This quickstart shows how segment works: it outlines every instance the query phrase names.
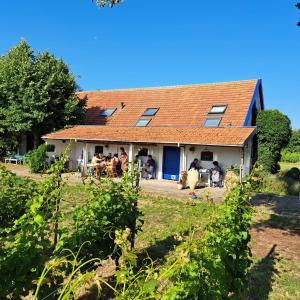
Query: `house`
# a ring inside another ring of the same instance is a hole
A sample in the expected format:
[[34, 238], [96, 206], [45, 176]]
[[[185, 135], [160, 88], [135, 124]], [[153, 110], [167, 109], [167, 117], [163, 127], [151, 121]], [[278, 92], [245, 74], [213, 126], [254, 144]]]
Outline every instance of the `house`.
[[222, 168], [226, 169], [235, 165], [242, 166], [244, 174], [248, 174], [255, 160], [257, 150], [256, 133], [256, 112], [264, 109], [262, 85], [261, 80], [247, 80], [243, 81], [150, 88], [144, 88], [98, 91], [81, 91], [78, 96], [87, 98], [87, 112], [85, 125], [80, 125], [67, 129], [60, 130], [43, 136], [52, 154], [59, 155], [63, 150], [68, 141], [74, 141], [70, 155], [72, 169], [76, 169], [76, 160], [82, 157], [85, 165], [95, 153], [119, 153], [120, 147], [124, 147], [131, 162], [138, 149], [142, 149], [141, 154], [142, 161], [147, 154], [151, 154], [157, 162], [157, 178], [162, 179], [178, 179], [180, 172], [187, 169], [194, 158], [199, 158], [204, 168], [211, 168], [214, 160], [218, 161]]

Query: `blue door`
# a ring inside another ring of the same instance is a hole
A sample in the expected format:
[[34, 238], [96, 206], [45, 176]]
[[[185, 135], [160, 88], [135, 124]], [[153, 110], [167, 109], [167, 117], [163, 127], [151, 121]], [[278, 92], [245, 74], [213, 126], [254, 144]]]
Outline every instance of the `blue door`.
[[164, 147], [163, 156], [163, 179], [173, 179], [179, 180], [179, 176], [180, 156], [180, 148], [178, 147], [174, 147], [166, 146]]

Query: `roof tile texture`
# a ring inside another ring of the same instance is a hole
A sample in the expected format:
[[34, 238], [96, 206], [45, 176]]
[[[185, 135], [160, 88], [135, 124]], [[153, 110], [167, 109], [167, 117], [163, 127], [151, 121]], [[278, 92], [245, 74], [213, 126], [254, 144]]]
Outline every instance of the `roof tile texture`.
[[[87, 97], [87, 124], [95, 125], [124, 126], [135, 126], [136, 122], [142, 115], [146, 108], [152, 107], [159, 108], [158, 113], [152, 119], [148, 126], [151, 127], [162, 126], [202, 126], [207, 117], [215, 117], [215, 115], [208, 115], [210, 108], [214, 105], [227, 104], [227, 109], [221, 120], [220, 126], [243, 126], [254, 92], [258, 80], [247, 80], [243, 81], [209, 84], [202, 84], [168, 87], [119, 90], [83, 92], [78, 93], [80, 97]], [[101, 112], [107, 108], [116, 108], [115, 114], [108, 118], [104, 118], [99, 116]], [[124, 109], [121, 109], [121, 101], [125, 104]]]
[[163, 143], [178, 143], [210, 145], [242, 146], [245, 141], [255, 129], [250, 127], [238, 128], [181, 128], [159, 127], [124, 127], [102, 126], [92, 125], [88, 126], [81, 125], [71, 128], [62, 130], [48, 134], [43, 138], [54, 139], [74, 139], [90, 141], [91, 140], [107, 142], [126, 142]]

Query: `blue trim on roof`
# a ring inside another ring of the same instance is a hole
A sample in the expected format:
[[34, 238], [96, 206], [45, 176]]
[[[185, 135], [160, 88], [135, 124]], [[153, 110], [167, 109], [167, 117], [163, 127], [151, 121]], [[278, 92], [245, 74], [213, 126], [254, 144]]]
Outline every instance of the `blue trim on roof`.
[[261, 105], [262, 109], [264, 109], [264, 105], [262, 91], [262, 81], [260, 78], [257, 82], [253, 96], [251, 102], [244, 124], [244, 126], [247, 126], [252, 112], [253, 105], [254, 105], [256, 101], [257, 93], [260, 93]]

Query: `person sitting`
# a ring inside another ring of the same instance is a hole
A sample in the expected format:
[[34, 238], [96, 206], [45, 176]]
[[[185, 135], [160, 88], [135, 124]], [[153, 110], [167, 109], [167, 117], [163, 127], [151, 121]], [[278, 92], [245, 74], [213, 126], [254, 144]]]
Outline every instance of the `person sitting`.
[[115, 165], [117, 174], [119, 176], [123, 175], [122, 174], [121, 165], [121, 161], [118, 157], [118, 155], [116, 152], [113, 156], [112, 160], [112, 164]]
[[213, 161], [213, 168], [211, 170], [211, 186], [213, 187], [215, 186], [222, 187], [222, 182], [221, 178], [222, 174], [222, 170], [220, 166], [219, 165], [218, 161]]
[[190, 166], [188, 170], [194, 169], [198, 171], [199, 171], [200, 168], [199, 161], [197, 158], [195, 158], [190, 165]]
[[148, 158], [146, 164], [146, 169], [147, 177], [145, 178], [149, 179], [147, 178], [151, 179], [155, 179], [156, 171], [155, 165], [156, 165], [155, 161], [152, 156], [153, 155], [148, 155]]
[[91, 164], [95, 164], [95, 165], [100, 163], [100, 158], [99, 154], [97, 154], [95, 153], [92, 159]]

